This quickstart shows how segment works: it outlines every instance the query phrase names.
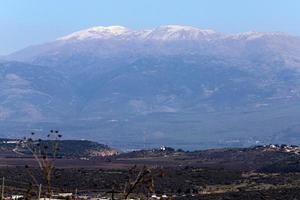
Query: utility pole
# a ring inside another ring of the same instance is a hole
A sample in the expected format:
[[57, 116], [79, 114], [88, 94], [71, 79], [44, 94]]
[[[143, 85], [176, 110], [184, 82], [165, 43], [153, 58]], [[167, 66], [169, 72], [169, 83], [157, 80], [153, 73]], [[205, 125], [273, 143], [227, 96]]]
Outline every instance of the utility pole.
[[1, 200], [5, 199], [4, 198], [4, 189], [5, 179], [6, 178], [2, 177], [2, 182], [1, 195]]
[[42, 187], [42, 184], [39, 185], [38, 199], [39, 200], [40, 200]]

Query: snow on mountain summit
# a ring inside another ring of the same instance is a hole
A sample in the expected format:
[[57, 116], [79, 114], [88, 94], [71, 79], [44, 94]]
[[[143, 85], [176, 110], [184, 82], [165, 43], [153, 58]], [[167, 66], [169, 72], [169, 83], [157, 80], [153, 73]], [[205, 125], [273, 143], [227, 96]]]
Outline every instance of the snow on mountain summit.
[[67, 41], [68, 40], [77, 40], [100, 39], [110, 39], [114, 38], [123, 39], [130, 39], [153, 40], [164, 40], [162, 41], [171, 40], [191, 40], [208, 39], [214, 37], [218, 35], [215, 31], [211, 30], [200, 29], [193, 27], [188, 26], [172, 25], [164, 25], [166, 26], [161, 26], [155, 29], [148, 30], [134, 31], [122, 26], [100, 26], [94, 27], [76, 32], [58, 39], [59, 40]]
[[239, 40], [253, 40], [258, 39], [264, 37], [268, 37], [285, 36], [289, 36], [288, 34], [281, 32], [260, 32], [254, 31], [250, 31], [248, 32], [240, 33], [232, 35], [229, 35], [227, 38]]
[[192, 40], [205, 39], [210, 37], [214, 37], [218, 35], [215, 31], [211, 30], [201, 29], [193, 27], [187, 26], [171, 25], [167, 25], [165, 26], [161, 26], [155, 29], [149, 34], [148, 38], [160, 40], [174, 40], [178, 39], [183, 40]]
[[76, 32], [58, 39], [59, 40], [76, 40], [95, 39], [107, 39], [125, 34], [131, 31], [127, 28], [122, 26], [106, 26], [108, 27], [102, 26], [96, 26], [98, 27], [94, 27]]

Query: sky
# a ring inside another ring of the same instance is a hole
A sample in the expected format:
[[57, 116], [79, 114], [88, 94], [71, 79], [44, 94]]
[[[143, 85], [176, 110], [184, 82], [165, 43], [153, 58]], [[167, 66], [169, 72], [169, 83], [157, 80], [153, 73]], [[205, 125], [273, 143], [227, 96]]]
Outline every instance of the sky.
[[300, 35], [300, 0], [0, 0], [0, 55], [5, 55], [28, 46], [51, 41], [75, 31], [94, 26], [99, 26], [120, 25], [135, 29], [153, 28], [162, 25], [173, 24], [194, 26], [199, 28], [210, 29], [225, 33], [234, 33], [250, 31], [277, 32], [286, 32], [295, 35]]

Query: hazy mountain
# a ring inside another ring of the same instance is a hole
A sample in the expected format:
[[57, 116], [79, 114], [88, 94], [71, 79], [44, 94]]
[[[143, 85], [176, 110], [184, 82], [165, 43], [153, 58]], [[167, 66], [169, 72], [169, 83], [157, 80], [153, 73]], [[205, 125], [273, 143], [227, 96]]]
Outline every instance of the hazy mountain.
[[72, 98], [72, 87], [69, 83], [68, 80], [59, 73], [49, 67], [39, 66], [15, 62], [7, 62], [5, 63], [0, 63], [0, 100], [1, 104], [0, 109], [0, 120], [27, 121], [29, 122], [34, 121], [40, 121], [52, 119], [59, 114], [64, 114], [61, 108], [66, 106]]
[[50, 126], [55, 126], [64, 130], [68, 136], [76, 136], [124, 142], [143, 141], [140, 135], [150, 141], [162, 143], [173, 143], [182, 140], [182, 144], [200, 141], [207, 145], [246, 144], [252, 144], [258, 141], [274, 141], [281, 140], [294, 143], [300, 141], [293, 133], [299, 131], [299, 124], [297, 120], [299, 116], [300, 74], [300, 38], [282, 33], [263, 33], [253, 32], [231, 35], [222, 34], [211, 30], [205, 30], [184, 26], [169, 25], [150, 30], [137, 31], [118, 26], [106, 27], [95, 27], [70, 34], [47, 44], [29, 47], [6, 57], [7, 62], [0, 64], [0, 119], [2, 124], [10, 124], [5, 131], [15, 127], [6, 121], [33, 121], [34, 125], [43, 128]]

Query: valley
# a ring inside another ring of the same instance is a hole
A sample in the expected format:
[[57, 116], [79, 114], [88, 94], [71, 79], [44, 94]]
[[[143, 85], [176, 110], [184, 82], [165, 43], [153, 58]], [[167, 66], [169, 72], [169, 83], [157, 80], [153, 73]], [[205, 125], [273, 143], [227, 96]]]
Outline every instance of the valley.
[[[170, 197], [174, 199], [237, 199], [247, 198], [266, 199], [299, 198], [300, 167], [299, 158], [300, 147], [296, 146], [278, 145], [268, 145], [249, 148], [238, 148], [216, 149], [186, 152], [167, 147], [162, 148], [129, 152], [111, 156], [99, 157], [89, 156], [82, 160], [82, 156], [60, 158], [55, 161], [55, 170], [53, 174], [53, 183], [52, 188], [55, 193], [75, 194], [79, 196], [94, 196], [111, 197], [112, 191], [117, 199], [123, 195], [124, 184], [128, 181], [128, 177], [136, 177], [142, 167], [146, 166], [153, 180], [153, 192], [149, 191], [146, 183], [138, 186], [131, 194], [131, 198], [144, 198], [147, 194], [155, 200], [154, 196], [165, 198]], [[35, 195], [37, 189], [33, 180], [29, 175], [36, 177], [38, 182], [43, 183], [42, 176], [35, 159], [28, 157], [8, 157], [1, 152], [0, 157], [0, 176], [6, 176], [6, 195], [13, 194], [25, 194], [31, 186], [30, 195]]]

